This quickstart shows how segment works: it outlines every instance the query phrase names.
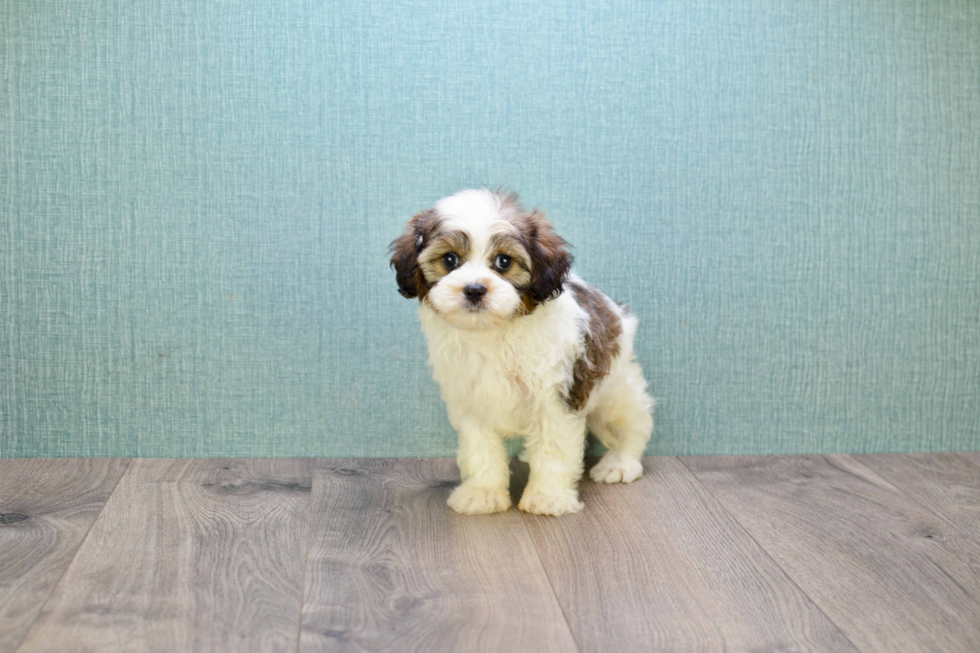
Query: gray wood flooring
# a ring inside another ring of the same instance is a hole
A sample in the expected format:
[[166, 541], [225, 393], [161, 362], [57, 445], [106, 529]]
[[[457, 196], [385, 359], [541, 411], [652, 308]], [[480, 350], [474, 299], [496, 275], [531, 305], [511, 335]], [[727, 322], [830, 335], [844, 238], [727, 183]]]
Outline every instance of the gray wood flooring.
[[[584, 512], [560, 518], [536, 517], [516, 511], [481, 517], [459, 517], [444, 505], [459, 476], [454, 461], [443, 459], [228, 459], [222, 460], [0, 459], [0, 651], [720, 651], [980, 651], [980, 455], [971, 453], [846, 456], [646, 458], [642, 479], [627, 486], [582, 485]], [[527, 477], [526, 465], [514, 461], [512, 491], [517, 497]]]

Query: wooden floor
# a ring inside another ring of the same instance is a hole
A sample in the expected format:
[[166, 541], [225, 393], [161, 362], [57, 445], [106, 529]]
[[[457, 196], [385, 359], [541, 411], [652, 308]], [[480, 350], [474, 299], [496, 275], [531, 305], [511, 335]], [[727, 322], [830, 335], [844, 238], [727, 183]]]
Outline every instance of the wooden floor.
[[[459, 478], [454, 461], [442, 459], [0, 460], [0, 651], [534, 651], [980, 651], [980, 453], [778, 457], [646, 458], [644, 478], [626, 487], [583, 483], [584, 512], [559, 518], [529, 516], [515, 510], [485, 517], [461, 517], [445, 508], [446, 497]], [[514, 462], [515, 496], [526, 478], [526, 465]]]

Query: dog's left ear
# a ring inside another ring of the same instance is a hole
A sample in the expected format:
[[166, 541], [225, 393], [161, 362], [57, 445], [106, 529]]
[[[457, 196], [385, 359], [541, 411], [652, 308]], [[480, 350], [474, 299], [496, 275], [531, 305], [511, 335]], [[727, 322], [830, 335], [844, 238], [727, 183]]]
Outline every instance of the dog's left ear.
[[435, 217], [435, 212], [430, 209], [414, 216], [409, 222], [404, 233], [392, 242], [389, 248], [391, 254], [390, 265], [395, 271], [400, 294], [406, 298], [423, 297], [428, 293], [428, 285], [418, 264], [418, 255], [425, 248]]
[[563, 284], [573, 262], [573, 257], [568, 250], [570, 244], [555, 233], [554, 228], [543, 212], [534, 209], [529, 215], [527, 221], [529, 233], [529, 253], [531, 260], [531, 295], [535, 302], [540, 303], [559, 296], [563, 290]]

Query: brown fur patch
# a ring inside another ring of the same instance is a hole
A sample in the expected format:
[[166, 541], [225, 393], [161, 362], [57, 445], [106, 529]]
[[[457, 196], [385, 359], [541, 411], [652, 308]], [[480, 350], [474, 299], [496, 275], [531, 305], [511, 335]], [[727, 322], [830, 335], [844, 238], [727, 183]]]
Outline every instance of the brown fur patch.
[[585, 335], [585, 353], [574, 362], [572, 383], [566, 397], [566, 404], [574, 410], [580, 410], [585, 406], [596, 383], [608, 374], [613, 360], [620, 352], [618, 338], [623, 332], [620, 318], [610, 307], [600, 292], [586, 285], [575, 282], [569, 282], [568, 286], [573, 292], [576, 302], [590, 317], [589, 329]]
[[419, 297], [421, 301], [428, 292], [429, 286], [418, 263], [418, 257], [435, 235], [442, 221], [433, 209], [427, 209], [411, 219], [402, 235], [391, 243], [389, 250], [391, 254], [390, 265], [395, 271], [400, 294], [407, 298]]
[[495, 270], [497, 274], [520, 290], [529, 287], [531, 276], [531, 261], [522, 238], [515, 234], [499, 233], [491, 236], [489, 246], [489, 259], [488, 263], [492, 266], [497, 255], [502, 254], [509, 256], [512, 261], [510, 268], [503, 272]]
[[537, 303], [533, 300], [529, 294], [521, 294], [521, 305], [517, 311], [517, 315], [521, 316], [528, 315], [536, 309]]
[[470, 243], [468, 235], [461, 231], [450, 231], [442, 233], [430, 238], [424, 249], [420, 254], [418, 263], [428, 287], [432, 287], [444, 276], [450, 272], [444, 265], [441, 260], [444, 255], [450, 253], [456, 253], [461, 266], [470, 255]]
[[[530, 258], [531, 270], [530, 281], [526, 291], [535, 304], [544, 302], [558, 296], [562, 293], [564, 281], [574, 259], [568, 250], [569, 244], [555, 232], [553, 226], [547, 219], [544, 213], [535, 209], [528, 213], [521, 211], [512, 221], [520, 233], [525, 244], [525, 248]], [[517, 203], [513, 196], [508, 196], [508, 202]]]

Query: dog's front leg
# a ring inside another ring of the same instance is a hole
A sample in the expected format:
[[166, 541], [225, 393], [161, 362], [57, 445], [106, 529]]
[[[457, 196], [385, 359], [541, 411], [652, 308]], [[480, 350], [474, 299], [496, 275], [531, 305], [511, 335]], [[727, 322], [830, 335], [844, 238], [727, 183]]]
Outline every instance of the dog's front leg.
[[457, 461], [463, 483], [450, 494], [448, 506], [461, 514], [484, 514], [505, 511], [511, 506], [509, 490], [509, 459], [504, 440], [499, 434], [479, 427], [478, 423], [462, 418], [452, 420], [458, 432], [459, 442]]
[[536, 514], [557, 516], [577, 512], [585, 506], [578, 498], [577, 484], [582, 474], [586, 427], [585, 418], [570, 411], [560, 399], [543, 406], [538, 423], [526, 439], [525, 448], [530, 469], [529, 480], [518, 506], [520, 510]]

